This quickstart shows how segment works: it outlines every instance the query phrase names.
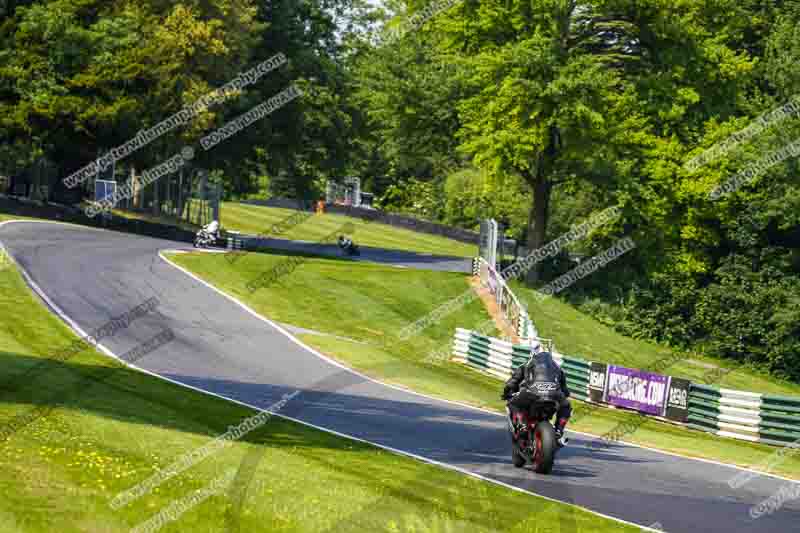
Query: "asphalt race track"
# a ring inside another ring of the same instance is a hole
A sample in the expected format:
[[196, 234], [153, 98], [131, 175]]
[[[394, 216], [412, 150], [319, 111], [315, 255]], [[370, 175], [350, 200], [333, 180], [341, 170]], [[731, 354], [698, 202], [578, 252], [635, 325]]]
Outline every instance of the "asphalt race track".
[[170, 326], [177, 338], [138, 362], [138, 366], [180, 382], [266, 409], [287, 393], [302, 392], [283, 407], [281, 414], [328, 429], [461, 468], [540, 494], [644, 526], [658, 522], [669, 532], [735, 532], [786, 533], [800, 530], [800, 500], [789, 501], [778, 511], [754, 520], [748, 514], [749, 509], [772, 495], [788, 482], [761, 475], [735, 491], [727, 483], [741, 470], [623, 445], [591, 451], [588, 438], [572, 433], [570, 446], [561, 451], [552, 476], [541, 476], [511, 466], [508, 439], [501, 416], [421, 396], [373, 382], [313, 354], [284, 333], [160, 258], [157, 251], [177, 248], [173, 242], [57, 224], [17, 223], [0, 226], [0, 241], [52, 302], [87, 332], [154, 296], [161, 301], [156, 311], [132, 323], [130, 327], [102, 343], [119, 355]]

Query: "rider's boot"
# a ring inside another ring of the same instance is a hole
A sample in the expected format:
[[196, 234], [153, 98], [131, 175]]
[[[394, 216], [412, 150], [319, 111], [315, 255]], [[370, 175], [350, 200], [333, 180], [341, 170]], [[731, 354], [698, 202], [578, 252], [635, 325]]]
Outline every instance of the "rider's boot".
[[564, 436], [564, 430], [568, 420], [564, 418], [557, 420], [555, 431], [559, 447], [564, 447], [569, 439]]

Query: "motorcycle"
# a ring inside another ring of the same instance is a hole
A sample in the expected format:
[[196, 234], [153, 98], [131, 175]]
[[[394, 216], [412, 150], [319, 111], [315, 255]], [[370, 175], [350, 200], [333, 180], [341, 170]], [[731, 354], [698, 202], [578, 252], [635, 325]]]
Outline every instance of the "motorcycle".
[[347, 255], [352, 256], [360, 256], [360, 250], [358, 246], [351, 240], [340, 237], [339, 246]]
[[204, 229], [200, 229], [195, 236], [194, 245], [195, 248], [208, 248], [214, 245], [217, 239], [216, 236], [210, 233]]
[[[554, 464], [556, 452], [561, 448], [554, 427], [550, 421], [557, 412], [561, 396], [558, 383], [536, 382], [533, 388], [535, 392], [528, 390], [518, 392], [509, 401], [506, 407], [508, 427], [512, 442], [512, 461], [515, 467], [520, 468], [524, 467], [527, 463], [531, 463], [535, 472], [548, 475], [552, 470]], [[530, 406], [528, 410], [511, 409], [510, 405], [516, 402]]]

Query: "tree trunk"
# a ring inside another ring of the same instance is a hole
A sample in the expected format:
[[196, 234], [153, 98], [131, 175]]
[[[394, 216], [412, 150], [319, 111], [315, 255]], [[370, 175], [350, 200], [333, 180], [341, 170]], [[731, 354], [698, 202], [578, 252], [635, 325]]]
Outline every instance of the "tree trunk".
[[139, 177], [136, 175], [135, 166], [130, 166], [130, 181], [132, 185], [132, 197], [129, 201], [129, 205], [132, 205], [133, 208], [139, 208], [141, 204], [140, 193], [140, 184]]
[[159, 184], [159, 180], [157, 180], [152, 183], [153, 189], [153, 196], [152, 213], [153, 217], [157, 218], [160, 214], [160, 205]]
[[[532, 252], [546, 244], [549, 215], [549, 206], [553, 184], [551, 179], [556, 160], [562, 147], [562, 140], [559, 128], [555, 125], [550, 125], [548, 144], [537, 158], [533, 175], [528, 174], [528, 182], [533, 190], [533, 203], [530, 211], [527, 231], [528, 237], [528, 246]], [[540, 277], [542, 264], [538, 263], [531, 267], [526, 276], [526, 281], [529, 286], [536, 284]]]
[[[547, 233], [547, 229], [549, 218], [549, 207], [552, 185], [543, 174], [542, 165], [538, 165], [537, 174], [532, 184], [533, 192], [533, 197], [532, 206], [529, 215], [527, 234], [527, 241], [528, 247], [531, 252], [541, 247], [546, 244]], [[541, 271], [541, 263], [536, 263], [529, 270], [526, 276], [526, 281], [528, 285], [533, 285], [538, 282]]]
[[182, 220], [184, 212], [184, 204], [185, 198], [184, 191], [183, 168], [182, 166], [179, 170], [178, 184], [177, 191], [177, 218]]

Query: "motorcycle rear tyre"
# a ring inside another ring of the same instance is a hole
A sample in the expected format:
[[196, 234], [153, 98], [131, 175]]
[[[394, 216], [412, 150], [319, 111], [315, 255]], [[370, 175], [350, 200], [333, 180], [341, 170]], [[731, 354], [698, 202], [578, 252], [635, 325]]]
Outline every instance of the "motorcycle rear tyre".
[[558, 443], [554, 427], [547, 421], [540, 421], [534, 428], [534, 440], [537, 448], [533, 462], [534, 471], [541, 474], [549, 474], [552, 470]]

